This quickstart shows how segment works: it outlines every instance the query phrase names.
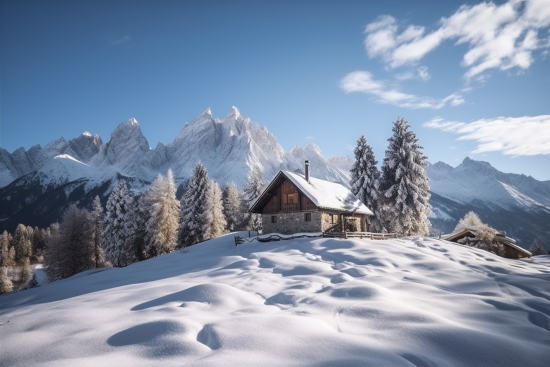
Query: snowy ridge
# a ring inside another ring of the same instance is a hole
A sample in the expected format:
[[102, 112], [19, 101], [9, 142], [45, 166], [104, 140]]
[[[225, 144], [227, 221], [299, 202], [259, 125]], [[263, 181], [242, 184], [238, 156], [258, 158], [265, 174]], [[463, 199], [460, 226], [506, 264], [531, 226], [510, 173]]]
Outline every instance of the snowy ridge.
[[[347, 184], [349, 177], [348, 168], [349, 158], [326, 159], [319, 148], [313, 144], [287, 152], [282, 148], [275, 137], [266, 128], [242, 116], [238, 108], [232, 107], [228, 114], [221, 120], [214, 118], [209, 108], [192, 120], [187, 122], [173, 142], [166, 145], [160, 143], [152, 150], [136, 119], [132, 118], [119, 124], [112, 134], [109, 141], [103, 144], [99, 136], [93, 136], [87, 131], [77, 138], [67, 141], [63, 137], [51, 142], [43, 148], [37, 145], [26, 151], [21, 147], [11, 154], [0, 148], [0, 187], [6, 186], [18, 178], [34, 171], [41, 171], [55, 183], [80, 178], [90, 179], [96, 182], [119, 175], [151, 181], [160, 173], [165, 174], [168, 169], [172, 169], [177, 182], [187, 179], [199, 160], [206, 166], [210, 176], [221, 184], [233, 181], [241, 187], [246, 184], [247, 176], [253, 167], [257, 166], [262, 170], [265, 181], [271, 178], [280, 170], [301, 170], [306, 159], [310, 160], [315, 177]], [[68, 172], [66, 165], [53, 163], [58, 156], [69, 157], [88, 165], [89, 169]]]
[[120, 366], [148, 366], [162, 362], [162, 366], [366, 366], [546, 366], [550, 356], [550, 285], [550, 256], [542, 256], [521, 260], [504, 259], [484, 251], [435, 239], [417, 238], [380, 241], [316, 238], [264, 243], [252, 242], [234, 247], [234, 233], [190, 247], [185, 253], [179, 251], [125, 267], [93, 270], [34, 289], [0, 295], [0, 321], [3, 339], [9, 340], [9, 348], [2, 349], [2, 362], [7, 366], [113, 365]]
[[538, 207], [550, 210], [550, 187], [539, 181], [529, 176], [503, 173], [495, 169], [488, 162], [475, 161], [467, 157], [460, 165], [454, 168], [441, 162], [428, 166], [426, 170], [429, 178], [431, 191], [461, 203], [484, 202], [491, 206], [505, 208], [523, 207], [529, 209]]

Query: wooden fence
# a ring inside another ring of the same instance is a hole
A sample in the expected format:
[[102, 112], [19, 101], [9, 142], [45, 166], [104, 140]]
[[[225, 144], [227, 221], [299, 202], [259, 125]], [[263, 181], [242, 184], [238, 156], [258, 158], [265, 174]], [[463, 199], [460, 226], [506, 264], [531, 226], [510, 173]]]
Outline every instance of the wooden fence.
[[358, 238], [362, 239], [381, 240], [397, 238], [397, 235], [394, 233], [384, 233], [362, 232], [325, 232], [322, 237], [327, 237], [350, 238]]
[[234, 237], [235, 241], [235, 246], [248, 242], [258, 241], [259, 242], [266, 242], [304, 238], [326, 237], [345, 238], [355, 238], [377, 240], [381, 240], [397, 238], [396, 233], [383, 233], [361, 232], [325, 232], [323, 233], [292, 235], [284, 235], [282, 236], [277, 234], [257, 236], [251, 238], [236, 236]]
[[321, 233], [317, 234], [313, 234], [309, 235], [307, 234], [282, 236], [275, 234], [268, 236], [260, 236], [249, 238], [245, 237], [235, 236], [235, 247], [246, 242], [251, 242], [255, 241], [262, 242], [269, 242], [274, 241], [287, 240], [301, 238], [310, 238], [321, 237], [324, 235]]

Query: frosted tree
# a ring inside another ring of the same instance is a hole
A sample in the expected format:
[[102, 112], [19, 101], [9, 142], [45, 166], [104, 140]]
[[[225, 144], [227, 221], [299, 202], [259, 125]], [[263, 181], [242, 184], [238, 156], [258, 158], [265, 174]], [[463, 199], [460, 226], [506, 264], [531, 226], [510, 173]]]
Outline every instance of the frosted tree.
[[13, 285], [12, 281], [8, 278], [8, 265], [14, 260], [10, 258], [9, 249], [11, 241], [11, 237], [7, 231], [4, 231], [0, 237], [0, 294], [13, 291]]
[[37, 227], [35, 227], [33, 231], [32, 246], [32, 253], [38, 257], [43, 255], [46, 245], [47, 238], [49, 235], [49, 229], [41, 229]]
[[11, 280], [9, 279], [8, 274], [8, 270], [7, 266], [0, 266], [0, 294], [8, 292], [11, 292], [13, 289], [13, 284]]
[[546, 255], [546, 252], [540, 243], [537, 239], [534, 239], [534, 240], [529, 249], [529, 252], [531, 252], [532, 256]]
[[382, 166], [378, 189], [382, 205], [384, 227], [388, 230], [402, 236], [419, 235], [428, 235], [430, 224], [428, 217], [432, 208], [428, 201], [430, 197], [428, 181], [425, 170], [427, 159], [422, 152], [422, 148], [418, 143], [418, 138], [410, 129], [408, 122], [403, 118], [399, 118], [394, 122], [392, 138], [388, 139], [389, 143]]
[[10, 265], [13, 260], [14, 259], [10, 259], [9, 249], [12, 241], [11, 236], [5, 229], [1, 236], [0, 237], [0, 266], [6, 266]]
[[223, 205], [222, 192], [218, 184], [210, 179], [210, 187], [208, 192], [209, 206], [209, 230], [206, 237], [209, 238], [215, 238], [221, 235], [226, 232], [227, 223], [223, 211]]
[[18, 224], [13, 239], [13, 245], [15, 249], [15, 259], [17, 262], [21, 261], [26, 257], [30, 257], [32, 254], [32, 245], [33, 231], [32, 227], [27, 227], [22, 224]]
[[92, 227], [92, 237], [93, 245], [94, 249], [93, 258], [95, 264], [95, 268], [98, 268], [106, 266], [106, 263], [103, 250], [103, 208], [100, 199], [98, 195], [95, 196], [92, 206], [92, 211], [90, 214], [90, 219]]
[[231, 182], [225, 186], [222, 194], [223, 200], [223, 211], [225, 216], [227, 231], [232, 232], [240, 230], [241, 215], [242, 201], [241, 194], [235, 183]]
[[181, 206], [180, 223], [178, 233], [178, 248], [190, 246], [203, 241], [208, 237], [210, 222], [209, 217], [210, 203], [209, 196], [210, 184], [207, 171], [203, 164], [199, 162], [196, 166], [189, 181], [187, 189], [181, 200]]
[[173, 251], [176, 247], [179, 222], [180, 204], [176, 197], [176, 188], [172, 171], [168, 169], [167, 178], [159, 175], [145, 193], [142, 204], [149, 214], [146, 224], [147, 231], [146, 252], [152, 256], [158, 256]]
[[136, 251], [133, 246], [132, 235], [134, 228], [134, 224], [132, 220], [133, 214], [133, 200], [128, 191], [125, 180], [120, 180], [118, 184], [109, 197], [106, 204], [106, 209], [104, 221], [104, 249], [106, 259], [114, 266], [120, 267], [128, 265], [136, 261]]
[[352, 193], [360, 199], [363, 204], [373, 211], [374, 215], [369, 218], [372, 230], [378, 232], [383, 232], [383, 227], [381, 219], [381, 213], [379, 213], [378, 196], [377, 183], [380, 173], [376, 165], [378, 163], [375, 159], [374, 154], [364, 135], [361, 135], [357, 142], [357, 145], [354, 151], [355, 161], [350, 171], [351, 175], [350, 184]]
[[83, 271], [95, 268], [92, 222], [90, 220], [90, 213], [86, 210], [82, 209], [78, 209], [75, 205], [71, 205], [64, 214], [60, 225], [52, 225], [52, 232], [45, 255], [46, 273], [50, 281], [62, 279], [69, 277]]
[[500, 256], [505, 256], [505, 250], [503, 245], [496, 241], [495, 242], [496, 230], [481, 221], [478, 215], [474, 212], [470, 211], [458, 222], [453, 232], [456, 233], [466, 229], [475, 234], [475, 237], [465, 237], [458, 241], [458, 243], [478, 248], [490, 252], [494, 253]]
[[242, 228], [246, 230], [260, 231], [262, 228], [262, 221], [261, 214], [249, 213], [248, 211], [251, 206], [261, 194], [264, 184], [262, 180], [262, 172], [258, 166], [254, 166], [249, 175], [249, 179], [248, 183], [243, 190], [242, 212], [243, 220]]
[[471, 230], [476, 233], [476, 237], [482, 241], [486, 243], [492, 243], [495, 237], [496, 233], [495, 229], [486, 224], [482, 222], [478, 215], [474, 212], [470, 211], [461, 219], [460, 219], [452, 233], [457, 233], [462, 231], [466, 229]]

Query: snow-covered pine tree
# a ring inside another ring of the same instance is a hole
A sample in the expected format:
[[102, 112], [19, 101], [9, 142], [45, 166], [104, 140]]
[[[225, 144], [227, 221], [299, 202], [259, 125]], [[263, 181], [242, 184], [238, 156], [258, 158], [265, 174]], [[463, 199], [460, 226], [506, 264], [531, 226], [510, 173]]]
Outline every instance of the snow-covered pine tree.
[[149, 217], [146, 223], [147, 233], [146, 252], [154, 256], [158, 256], [173, 251], [176, 247], [179, 222], [180, 204], [176, 197], [176, 188], [172, 171], [168, 169], [167, 178], [159, 175], [147, 190], [143, 198], [143, 202], [147, 211], [149, 212]]
[[418, 144], [418, 139], [404, 118], [398, 118], [394, 123], [392, 137], [388, 139], [389, 143], [388, 149], [386, 150], [379, 181], [379, 196], [382, 202], [383, 219], [384, 227], [389, 231], [402, 236], [419, 235], [425, 235], [429, 233], [430, 223], [428, 217], [432, 208], [428, 201], [430, 197], [428, 181], [425, 170], [427, 159], [422, 152], [423, 147]]
[[181, 206], [180, 223], [178, 233], [178, 248], [190, 246], [203, 241], [207, 238], [210, 224], [209, 218], [210, 214], [209, 212], [210, 208], [209, 193], [210, 185], [207, 171], [203, 164], [199, 162], [196, 166], [191, 177], [186, 191], [181, 200]]
[[534, 239], [534, 240], [530, 247], [529, 252], [531, 252], [532, 256], [546, 255], [547, 254], [546, 252], [540, 243], [537, 239]]
[[209, 220], [210, 224], [209, 229], [207, 236], [209, 239], [218, 237], [219, 236], [226, 232], [227, 223], [223, 211], [223, 205], [222, 192], [218, 184], [214, 181], [210, 179], [209, 198], [209, 205], [210, 209], [209, 211], [210, 215]]
[[133, 199], [130, 195], [124, 180], [119, 180], [118, 184], [109, 197], [106, 204], [106, 209], [104, 221], [104, 249], [106, 259], [114, 266], [121, 267], [129, 265], [136, 261], [136, 251], [131, 240], [134, 224], [132, 220], [133, 208]]
[[240, 230], [241, 214], [242, 201], [241, 194], [238, 188], [235, 183], [231, 182], [224, 187], [222, 196], [223, 198], [223, 211], [224, 213], [228, 231], [232, 232]]
[[243, 192], [242, 208], [243, 224], [241, 227], [245, 230], [249, 230], [258, 231], [262, 230], [262, 221], [261, 214], [249, 213], [248, 211], [250, 207], [260, 195], [264, 186], [262, 179], [262, 172], [258, 166], [254, 166], [250, 173], [248, 184], [244, 187]]
[[352, 193], [360, 199], [363, 204], [373, 211], [374, 215], [369, 218], [371, 230], [377, 232], [383, 232], [383, 227], [379, 211], [377, 183], [380, 173], [376, 166], [377, 162], [371, 147], [368, 143], [364, 135], [361, 135], [357, 142], [357, 145], [354, 151], [355, 161], [350, 171], [351, 175], [350, 184]]
[[94, 199], [92, 207], [92, 211], [90, 214], [90, 219], [92, 227], [92, 231], [94, 251], [93, 258], [95, 264], [95, 268], [105, 267], [106, 263], [103, 250], [103, 208], [98, 194]]

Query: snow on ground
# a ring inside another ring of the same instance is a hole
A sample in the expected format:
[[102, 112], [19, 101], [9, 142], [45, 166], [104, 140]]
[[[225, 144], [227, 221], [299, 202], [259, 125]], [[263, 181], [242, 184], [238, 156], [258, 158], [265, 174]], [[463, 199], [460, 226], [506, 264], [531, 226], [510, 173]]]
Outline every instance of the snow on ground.
[[90, 271], [34, 289], [0, 296], [0, 366], [11, 366], [244, 366], [547, 366], [550, 359], [550, 255], [522, 260], [503, 259], [483, 251], [435, 239], [417, 238], [380, 241], [349, 239], [307, 238], [265, 243], [251, 242], [235, 247], [233, 233], [189, 248], [185, 253], [179, 251], [127, 267]]

